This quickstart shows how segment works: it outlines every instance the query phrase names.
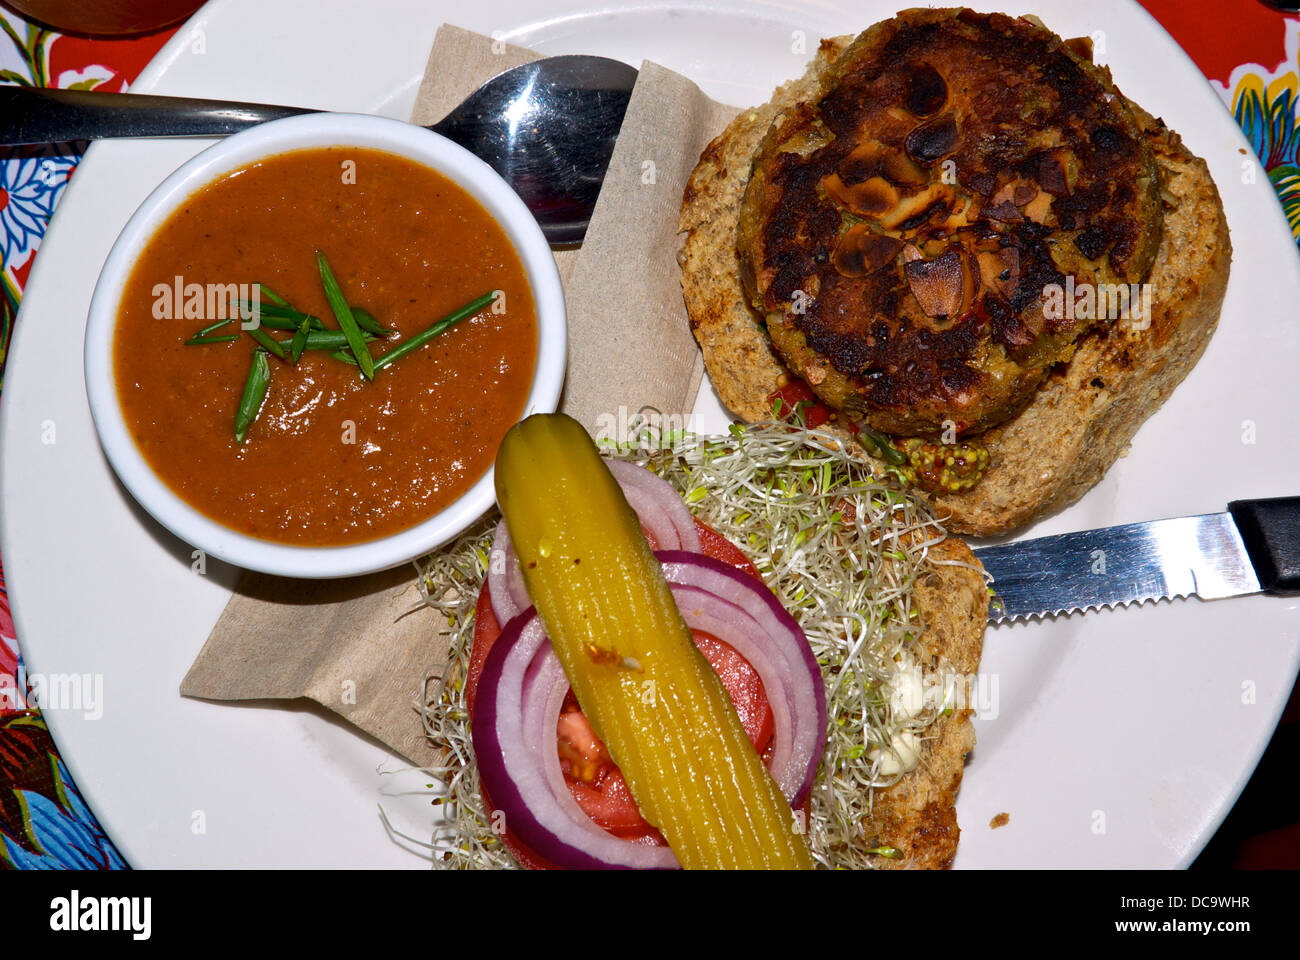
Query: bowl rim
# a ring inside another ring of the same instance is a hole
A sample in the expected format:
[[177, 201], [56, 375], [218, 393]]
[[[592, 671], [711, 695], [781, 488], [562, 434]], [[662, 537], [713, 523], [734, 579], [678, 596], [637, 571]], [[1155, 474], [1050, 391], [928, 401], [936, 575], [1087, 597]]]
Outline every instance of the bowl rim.
[[349, 147], [393, 153], [439, 171], [475, 197], [500, 225], [518, 254], [533, 295], [537, 324], [537, 349], [532, 383], [521, 417], [557, 410], [564, 379], [567, 338], [565, 303], [558, 270], [549, 244], [527, 206], [489, 165], [454, 142], [425, 128], [403, 121], [361, 114], [315, 113], [267, 122], [222, 140], [190, 158], [156, 187], [134, 212], [115, 241], [97, 279], [88, 315], [84, 344], [84, 370], [88, 403], [100, 444], [117, 477], [146, 512], [194, 550], [243, 568], [273, 575], [315, 579], [360, 575], [394, 567], [432, 551], [461, 533], [489, 509], [495, 500], [493, 465], [457, 499], [430, 518], [397, 533], [361, 543], [338, 546], [300, 546], [259, 539], [234, 531], [190, 506], [159, 479], [140, 452], [124, 421], [113, 368], [113, 345], [121, 294], [141, 251], [171, 214], [191, 195], [230, 172], [271, 156], [316, 148]]

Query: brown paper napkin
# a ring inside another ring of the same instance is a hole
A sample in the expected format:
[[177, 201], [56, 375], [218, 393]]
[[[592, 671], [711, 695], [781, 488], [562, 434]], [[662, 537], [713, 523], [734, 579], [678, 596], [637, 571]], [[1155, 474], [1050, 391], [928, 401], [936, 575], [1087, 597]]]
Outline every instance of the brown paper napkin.
[[[709, 100], [690, 80], [647, 61], [641, 70], [587, 237], [580, 250], [556, 253], [568, 306], [569, 340], [567, 380], [561, 408], [596, 433], [605, 417], [621, 423], [647, 406], [668, 415], [690, 413], [702, 379], [703, 365], [688, 326], [679, 283], [677, 219], [686, 180], [706, 145], [738, 111]], [[327, 581], [302, 581], [249, 573], [244, 576], [179, 689], [184, 696], [218, 700], [310, 698], [335, 712], [419, 766], [433, 762], [417, 709], [425, 678], [445, 655], [446, 621], [420, 603], [412, 566], [366, 577]], [[444, 24], [437, 34], [412, 117], [417, 124], [436, 122], [485, 80], [538, 54]]]

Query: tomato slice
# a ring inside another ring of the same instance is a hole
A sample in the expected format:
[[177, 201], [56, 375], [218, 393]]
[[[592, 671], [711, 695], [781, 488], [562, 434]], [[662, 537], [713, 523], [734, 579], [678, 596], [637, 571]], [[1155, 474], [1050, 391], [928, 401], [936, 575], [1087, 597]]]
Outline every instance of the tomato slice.
[[[641, 815], [618, 768], [613, 763], [570, 693], [563, 707], [556, 740], [566, 781], [575, 800], [590, 818], [608, 832], [633, 842], [664, 845], [663, 837]], [[727, 643], [702, 631], [693, 631], [695, 642], [724, 684], [746, 731], [761, 756], [769, 753], [774, 732], [774, 719], [761, 679], [751, 665]], [[486, 581], [477, 600], [475, 629], [467, 680], [466, 701], [471, 713], [484, 661], [502, 631], [493, 611]], [[702, 553], [762, 580], [757, 570], [740, 549], [701, 521], [695, 521], [701, 539]], [[534, 853], [507, 828], [502, 840], [521, 865], [530, 869], [556, 869], [555, 865]], [[495, 810], [486, 791], [482, 794], [489, 811]]]
[[787, 384], [768, 396], [768, 404], [775, 404], [776, 399], [781, 401], [778, 419], [792, 419], [801, 408], [806, 426], [811, 429], [823, 425], [830, 417], [832, 409], [819, 399], [804, 381], [791, 378]]
[[498, 622], [492, 607], [491, 598], [485, 578], [476, 604], [474, 634], [466, 684], [466, 705], [472, 715], [476, 692], [487, 655], [501, 631], [501, 626]]
[[761, 581], [762, 578], [758, 570], [745, 554], [728, 539], [697, 519], [695, 523], [701, 540], [701, 553], [711, 558], [728, 565]]

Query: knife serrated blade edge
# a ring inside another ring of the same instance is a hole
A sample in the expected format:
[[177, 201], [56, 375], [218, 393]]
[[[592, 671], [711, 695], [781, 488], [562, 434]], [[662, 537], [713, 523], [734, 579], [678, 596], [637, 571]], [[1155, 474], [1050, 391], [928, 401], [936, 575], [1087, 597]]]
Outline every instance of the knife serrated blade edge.
[[994, 601], [990, 607], [989, 622], [1040, 617], [1197, 595], [1206, 600], [1259, 592], [1260, 585], [1237, 528], [1228, 512], [1145, 522], [1026, 540], [975, 549], [975, 554], [993, 578]]

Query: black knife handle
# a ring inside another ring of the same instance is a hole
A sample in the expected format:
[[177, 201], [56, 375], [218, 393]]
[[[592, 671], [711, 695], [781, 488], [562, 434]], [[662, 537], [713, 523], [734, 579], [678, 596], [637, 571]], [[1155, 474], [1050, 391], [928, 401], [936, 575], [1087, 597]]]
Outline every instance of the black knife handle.
[[1300, 594], [1300, 497], [1232, 501], [1228, 505], [1228, 510], [1236, 524], [1263, 590], [1278, 594]]

